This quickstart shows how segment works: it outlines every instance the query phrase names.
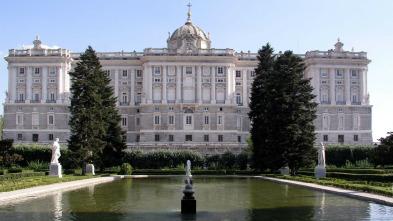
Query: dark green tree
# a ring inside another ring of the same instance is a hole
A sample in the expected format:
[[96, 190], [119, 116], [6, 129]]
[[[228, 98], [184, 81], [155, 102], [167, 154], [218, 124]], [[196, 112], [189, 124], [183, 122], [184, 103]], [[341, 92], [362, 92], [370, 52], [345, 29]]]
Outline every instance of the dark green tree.
[[378, 140], [380, 141], [380, 145], [379, 145], [368, 153], [369, 157], [369, 161], [376, 167], [379, 165], [384, 169], [385, 165], [393, 164], [393, 132], [388, 132], [388, 136], [384, 138], [382, 137]]
[[109, 86], [110, 80], [101, 69], [101, 65], [95, 52], [90, 45], [80, 57], [81, 62], [78, 62], [73, 72], [69, 72], [72, 82], [71, 91], [72, 95], [71, 99], [70, 112], [71, 116], [69, 122], [71, 133], [70, 139], [68, 141], [68, 147], [71, 152], [70, 157], [76, 166], [82, 167], [84, 172], [86, 163], [93, 163], [102, 167], [117, 161], [116, 160], [117, 155], [121, 156], [125, 146], [122, 136], [124, 133], [119, 126], [120, 116], [115, 108], [116, 100], [113, 96], [113, 88]]
[[282, 167], [287, 166], [291, 169], [292, 174], [294, 176], [299, 167], [308, 165], [314, 160], [316, 152], [313, 146], [315, 138], [313, 121], [316, 117], [315, 111], [316, 103], [312, 101], [315, 97], [312, 93], [313, 88], [310, 84], [310, 80], [304, 77], [305, 66], [301, 58], [288, 51], [277, 56], [273, 55], [273, 48], [268, 44], [258, 51], [259, 64], [255, 70], [256, 74], [252, 87], [249, 117], [252, 123], [252, 127], [250, 131], [253, 145], [252, 150], [252, 155], [253, 167], [262, 170], [268, 169], [275, 171]]

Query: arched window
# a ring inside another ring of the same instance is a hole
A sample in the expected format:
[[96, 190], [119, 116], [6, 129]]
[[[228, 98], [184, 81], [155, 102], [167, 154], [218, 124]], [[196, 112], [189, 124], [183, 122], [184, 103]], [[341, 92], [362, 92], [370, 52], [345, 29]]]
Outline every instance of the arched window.
[[184, 113], [192, 113], [194, 112], [190, 109], [187, 109], [187, 111], [186, 109]]

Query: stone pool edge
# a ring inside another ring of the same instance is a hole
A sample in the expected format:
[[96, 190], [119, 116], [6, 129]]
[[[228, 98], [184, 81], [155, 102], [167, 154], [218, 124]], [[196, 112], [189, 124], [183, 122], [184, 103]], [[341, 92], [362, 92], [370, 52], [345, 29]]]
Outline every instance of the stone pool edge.
[[326, 186], [318, 184], [309, 183], [290, 180], [281, 179], [262, 176], [252, 176], [252, 177], [274, 182], [292, 185], [316, 190], [323, 191], [348, 197], [357, 199], [371, 201], [376, 203], [385, 205], [389, 206], [393, 206], [393, 198], [391, 197], [369, 193], [352, 190], [345, 189], [334, 187]]
[[15, 201], [27, 199], [31, 198], [40, 197], [44, 195], [54, 193], [58, 191], [65, 191], [77, 189], [103, 183], [110, 182], [117, 179], [122, 179], [118, 176], [110, 176], [108, 177], [100, 177], [80, 180], [72, 181], [61, 183], [56, 183], [48, 185], [34, 187], [12, 191], [6, 192], [0, 192], [0, 204], [9, 203]]

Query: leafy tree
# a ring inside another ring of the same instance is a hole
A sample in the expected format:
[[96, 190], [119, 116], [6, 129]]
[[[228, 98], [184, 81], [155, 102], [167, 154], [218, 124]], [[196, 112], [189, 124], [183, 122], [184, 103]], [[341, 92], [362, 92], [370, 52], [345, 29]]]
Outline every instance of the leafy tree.
[[71, 134], [68, 147], [71, 152], [70, 157], [76, 166], [81, 166], [84, 172], [86, 163], [93, 163], [102, 167], [109, 165], [117, 160], [113, 158], [121, 159], [123, 150], [125, 149], [125, 144], [121, 137], [124, 133], [119, 126], [120, 116], [115, 108], [116, 100], [113, 96], [113, 88], [109, 86], [110, 80], [102, 69], [99, 60], [91, 46], [90, 45], [80, 57], [81, 61], [77, 63], [74, 71], [69, 73], [72, 81], [71, 91], [72, 95], [71, 99], [70, 112], [71, 115], [69, 123], [71, 130]]
[[379, 145], [375, 148], [369, 152], [369, 159], [372, 164], [376, 167], [380, 164], [383, 169], [385, 167], [384, 166], [389, 164], [393, 164], [393, 132], [388, 132], [389, 135], [387, 137], [378, 139], [380, 141], [380, 145]]
[[252, 155], [253, 167], [262, 170], [268, 169], [275, 171], [282, 167], [287, 166], [291, 169], [291, 174], [295, 175], [296, 171], [301, 167], [312, 163], [316, 153], [313, 147], [315, 138], [313, 121], [316, 117], [315, 111], [316, 103], [311, 101], [316, 97], [312, 93], [313, 88], [310, 84], [310, 79], [305, 78], [303, 74], [306, 68], [301, 58], [288, 51], [278, 56], [273, 55], [273, 48], [268, 44], [258, 51], [258, 55], [259, 64], [255, 70], [256, 74], [252, 87], [249, 117], [252, 123], [252, 127], [250, 131], [252, 143]]
[[15, 153], [13, 153], [9, 150], [12, 148], [13, 140], [14, 139], [3, 139], [5, 140], [0, 140], [0, 167], [11, 167], [18, 162], [23, 160], [23, 156]]

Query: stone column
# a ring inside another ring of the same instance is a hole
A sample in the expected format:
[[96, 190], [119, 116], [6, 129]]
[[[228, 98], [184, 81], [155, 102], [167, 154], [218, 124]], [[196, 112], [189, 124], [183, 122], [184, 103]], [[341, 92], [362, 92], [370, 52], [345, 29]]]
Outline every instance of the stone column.
[[346, 69], [344, 70], [345, 82], [345, 97], [346, 105], [351, 105], [350, 88], [351, 88], [350, 75], [350, 69]]
[[202, 102], [202, 80], [201, 76], [202, 68], [199, 64], [197, 67], [197, 101], [200, 105]]
[[360, 82], [359, 81], [360, 85], [359, 87], [360, 91], [359, 90], [360, 101], [362, 105], [367, 104], [368, 104], [367, 95], [368, 97], [367, 90], [367, 68], [362, 68], [361, 71], [359, 78]]
[[135, 104], [135, 93], [136, 95], [135, 86], [135, 68], [132, 68], [131, 71], [131, 84], [130, 89], [131, 87], [130, 94], [130, 103], [133, 107]]
[[165, 65], [162, 66], [163, 71], [162, 73], [163, 75], [162, 82], [163, 80], [162, 85], [162, 103], [165, 104], [167, 103], [167, 66]]
[[15, 67], [11, 67], [9, 64], [8, 68], [9, 74], [9, 87], [8, 85], [9, 101], [10, 103], [14, 103], [16, 99], [16, 82], [17, 68]]
[[311, 74], [308, 76], [311, 77], [313, 76], [314, 86], [313, 84], [314, 89], [314, 93], [316, 96], [315, 101], [318, 103], [320, 103], [320, 69], [316, 68], [311, 68], [313, 69], [310, 69]]
[[48, 67], [42, 67], [43, 71], [42, 72], [42, 90], [41, 103], [46, 103], [47, 97], [47, 85], [48, 79], [47, 81], [48, 73]]
[[216, 90], [215, 79], [216, 81], [215, 76], [215, 66], [211, 66], [211, 103], [214, 104], [216, 103], [216, 93], [215, 88]]
[[61, 98], [62, 100], [61, 95], [62, 88], [63, 74], [62, 67], [60, 66], [58, 66], [57, 69], [57, 96], [56, 100], [57, 103], [61, 103]]
[[[119, 102], [119, 96], [118, 98], [119, 94], [119, 68], [116, 68], [114, 72], [114, 95], [117, 99]], [[118, 105], [118, 102], [117, 103]]]
[[336, 104], [335, 97], [335, 75], [334, 70], [335, 69], [331, 68], [329, 70], [329, 87], [330, 85], [329, 92], [329, 100], [331, 101], [331, 105], [335, 105]]
[[29, 103], [32, 97], [31, 95], [32, 91], [32, 69], [34, 68], [30, 67], [27, 67], [26, 80], [26, 99], [25, 97], [26, 103]]
[[176, 66], [176, 103], [180, 103], [182, 98], [181, 93], [181, 66]]
[[143, 77], [143, 88], [142, 103], [146, 103], [147, 102], [148, 94], [148, 80], [149, 68], [150, 66], [146, 64], [144, 64]]
[[242, 73], [242, 77], [243, 83], [242, 81], [243, 88], [242, 86], [243, 90], [243, 99], [242, 103], [243, 101], [243, 106], [248, 106], [248, 93], [247, 76], [247, 70], [243, 70]]
[[233, 104], [237, 103], [235, 101], [236, 98], [235, 93], [235, 79], [234, 66], [232, 65], [228, 65], [230, 66], [226, 66], [226, 77], [227, 81], [226, 85], [227, 89], [226, 101], [225, 103], [229, 104]]
[[148, 85], [148, 89], [147, 93], [148, 91], [147, 103], [151, 104], [152, 102], [152, 97], [153, 93], [152, 88], [152, 79], [153, 81], [152, 77], [153, 71], [152, 72], [153, 67], [152, 66], [148, 66], [147, 81]]

